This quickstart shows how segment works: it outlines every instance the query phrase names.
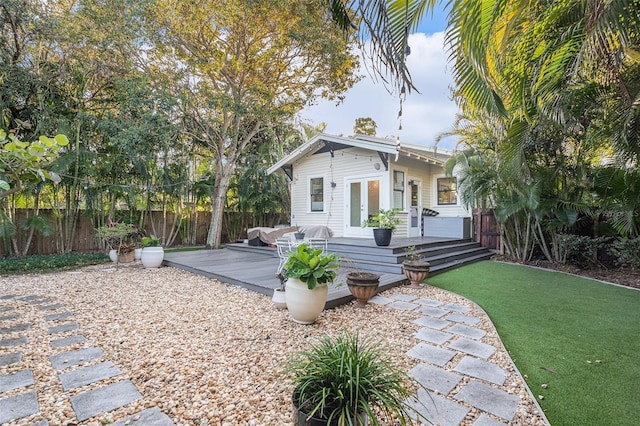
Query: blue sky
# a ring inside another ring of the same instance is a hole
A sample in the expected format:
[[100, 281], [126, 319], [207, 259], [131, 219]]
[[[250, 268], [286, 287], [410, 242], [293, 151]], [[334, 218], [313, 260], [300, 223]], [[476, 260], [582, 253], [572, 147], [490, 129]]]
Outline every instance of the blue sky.
[[[417, 32], [409, 36], [409, 44], [412, 52], [407, 61], [414, 82], [420, 93], [411, 92], [403, 105], [402, 130], [399, 130], [399, 100], [397, 95], [389, 94], [381, 83], [376, 83], [368, 76], [365, 68], [361, 66], [361, 73], [365, 77], [346, 94], [345, 101], [337, 106], [332, 102], [322, 101], [302, 112], [301, 118], [310, 124], [317, 125], [323, 122], [327, 123], [326, 133], [334, 134], [351, 135], [356, 117], [370, 117], [378, 124], [378, 136], [396, 138], [399, 134], [401, 141], [433, 146], [437, 135], [451, 129], [458, 109], [450, 98], [451, 74], [447, 59], [448, 55], [444, 47], [444, 34], [447, 18], [445, 13], [440, 7], [433, 15], [427, 14], [423, 19]], [[455, 138], [450, 137], [440, 141], [437, 146], [445, 148], [455, 148]]]

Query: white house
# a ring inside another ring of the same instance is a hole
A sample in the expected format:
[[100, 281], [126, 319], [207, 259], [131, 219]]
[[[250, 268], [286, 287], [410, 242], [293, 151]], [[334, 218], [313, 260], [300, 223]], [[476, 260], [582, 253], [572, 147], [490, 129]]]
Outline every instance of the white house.
[[412, 144], [399, 143], [389, 139], [360, 135], [349, 137], [335, 136], [321, 133], [316, 135], [268, 169], [268, 173], [283, 172], [288, 178], [291, 188], [291, 225], [302, 227], [313, 225], [322, 225], [331, 228], [334, 237], [372, 237], [371, 228], [362, 228], [362, 222], [380, 209], [399, 208], [402, 222], [395, 233], [395, 237], [408, 237], [427, 236], [460, 238], [469, 236], [469, 212], [461, 205], [457, 192], [457, 178], [445, 176], [443, 165], [453, 152], [447, 150]]

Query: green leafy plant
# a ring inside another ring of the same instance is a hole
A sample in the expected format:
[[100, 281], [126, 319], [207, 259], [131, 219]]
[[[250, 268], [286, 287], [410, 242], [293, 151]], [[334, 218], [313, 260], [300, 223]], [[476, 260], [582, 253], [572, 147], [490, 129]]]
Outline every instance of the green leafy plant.
[[329, 283], [334, 281], [337, 275], [335, 270], [338, 266], [339, 257], [335, 253], [323, 254], [323, 250], [310, 248], [307, 244], [302, 244], [294, 251], [287, 252], [287, 261], [284, 266], [285, 274], [287, 278], [296, 278], [307, 284], [308, 289], [312, 290], [319, 284]]
[[89, 253], [77, 253], [73, 252], [60, 255], [43, 255], [4, 259], [0, 259], [0, 275], [22, 274], [29, 273], [42, 273], [73, 269], [84, 266], [104, 263], [110, 261], [108, 256], [103, 253], [87, 252]]
[[147, 237], [142, 237], [141, 242], [142, 247], [157, 247], [161, 245], [159, 239], [153, 234]]
[[608, 248], [608, 252], [616, 258], [616, 264], [619, 266], [628, 266], [634, 269], [640, 269], [640, 237], [634, 238], [622, 238], [613, 242], [611, 246]]
[[327, 424], [352, 425], [364, 425], [363, 414], [371, 426], [394, 424], [408, 425], [412, 423], [410, 412], [416, 417], [423, 417], [407, 403], [414, 392], [407, 386], [412, 383], [418, 386], [407, 374], [395, 367], [386, 355], [387, 351], [380, 342], [347, 332], [335, 337], [326, 336], [306, 350], [298, 353], [288, 362], [287, 371], [292, 374], [294, 387], [294, 404], [308, 415], [327, 420]]
[[108, 225], [100, 227], [95, 229], [96, 237], [99, 238], [110, 250], [117, 250], [119, 254], [122, 254], [130, 252], [134, 250], [135, 246], [133, 242], [138, 235], [138, 233], [134, 225], [125, 223], [110, 222]]
[[388, 229], [395, 230], [400, 221], [396, 216], [400, 209], [392, 209], [388, 210], [380, 209], [376, 214], [372, 216], [368, 219], [363, 222], [362, 227], [371, 227], [381, 229]]

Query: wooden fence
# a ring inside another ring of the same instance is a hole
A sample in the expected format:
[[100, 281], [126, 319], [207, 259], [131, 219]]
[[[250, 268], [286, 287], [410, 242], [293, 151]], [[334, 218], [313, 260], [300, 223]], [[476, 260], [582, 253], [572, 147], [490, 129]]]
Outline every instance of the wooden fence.
[[[246, 229], [256, 226], [274, 226], [281, 222], [281, 214], [262, 214], [256, 215], [249, 213], [225, 212], [223, 220], [222, 242], [230, 242], [240, 238], [246, 238]], [[200, 211], [183, 218], [178, 235], [172, 246], [205, 245], [211, 218], [211, 212], [204, 212]], [[55, 218], [54, 211], [40, 209], [40, 215], [45, 217], [53, 226], [54, 230], [52, 236], [46, 237], [36, 232], [33, 236], [27, 255], [62, 253], [64, 248], [64, 236], [66, 231], [61, 223]], [[71, 246], [71, 251], [81, 252], [103, 250], [95, 236], [93, 218], [80, 214], [75, 224], [75, 233]], [[155, 234], [164, 241], [169, 236], [163, 234], [163, 223], [166, 223], [167, 235], [173, 227], [176, 219], [174, 213], [167, 213], [166, 222], [162, 212], [153, 212], [145, 217], [143, 231], [147, 234]], [[29, 232], [21, 229], [20, 225], [27, 218], [33, 216], [33, 211], [29, 209], [16, 209], [14, 221], [18, 228], [17, 239], [20, 250], [26, 243]], [[11, 242], [5, 239], [0, 245], [0, 256], [5, 256], [11, 252], [10, 248]], [[128, 212], [122, 212], [121, 217], [128, 217]]]

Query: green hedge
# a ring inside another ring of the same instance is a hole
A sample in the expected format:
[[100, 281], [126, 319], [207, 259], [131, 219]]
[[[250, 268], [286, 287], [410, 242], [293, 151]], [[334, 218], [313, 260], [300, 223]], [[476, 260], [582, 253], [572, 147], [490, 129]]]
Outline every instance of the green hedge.
[[110, 261], [109, 257], [105, 253], [92, 252], [88, 253], [71, 253], [59, 255], [41, 255], [16, 258], [6, 258], [0, 259], [0, 275], [52, 272], [59, 270], [67, 270], [89, 265], [104, 263]]

